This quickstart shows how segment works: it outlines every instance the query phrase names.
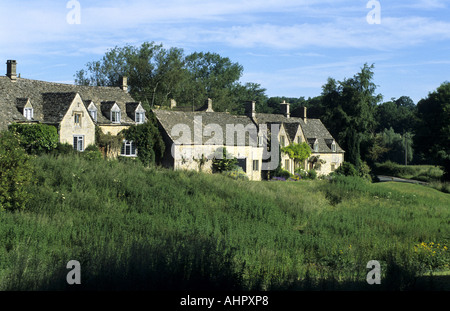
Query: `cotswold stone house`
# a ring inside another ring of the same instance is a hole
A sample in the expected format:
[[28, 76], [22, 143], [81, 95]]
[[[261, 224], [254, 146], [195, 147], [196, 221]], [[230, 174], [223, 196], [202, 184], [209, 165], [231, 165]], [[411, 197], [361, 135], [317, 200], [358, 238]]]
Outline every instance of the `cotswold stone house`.
[[268, 170], [274, 170], [280, 163], [282, 168], [293, 174], [296, 168], [292, 158], [282, 152], [280, 159], [279, 147], [287, 146], [292, 143], [307, 142], [312, 151], [311, 157], [299, 166], [307, 170], [314, 168], [319, 175], [327, 175], [339, 167], [344, 162], [344, 152], [319, 119], [308, 119], [305, 107], [303, 118], [290, 117], [290, 104], [285, 102], [280, 104], [284, 114], [264, 114], [255, 112], [255, 102], [246, 102], [245, 115], [240, 116], [222, 112], [214, 112], [211, 99], [207, 104], [198, 111], [191, 112], [171, 110], [152, 110], [156, 117], [166, 145], [165, 166], [177, 169], [189, 169], [207, 171], [211, 171], [213, 158], [218, 155], [216, 151], [226, 148], [228, 154], [238, 159], [238, 164], [251, 180], [260, 180], [266, 177]]
[[[8, 60], [6, 76], [0, 76], [0, 130], [6, 130], [11, 123], [39, 123], [52, 125], [58, 128], [60, 142], [71, 144], [77, 151], [84, 151], [87, 146], [95, 143], [95, 127], [98, 126], [105, 134], [110, 133], [116, 135], [131, 125], [145, 122], [145, 112], [140, 103], [136, 102], [127, 91], [127, 81], [124, 77], [120, 87], [104, 87], [80, 86], [40, 81], [21, 78], [17, 76], [17, 64], [15, 60]], [[125, 141], [120, 154], [126, 156], [136, 156], [136, 149], [131, 142]]]

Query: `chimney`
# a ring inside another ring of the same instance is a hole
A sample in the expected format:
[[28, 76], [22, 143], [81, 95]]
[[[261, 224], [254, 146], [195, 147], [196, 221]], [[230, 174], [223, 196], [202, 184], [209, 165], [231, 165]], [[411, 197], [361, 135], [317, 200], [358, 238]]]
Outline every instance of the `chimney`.
[[287, 118], [290, 118], [290, 105], [288, 102], [287, 104], [285, 100], [284, 99], [283, 103], [279, 104], [281, 105], [281, 111], [283, 115]]
[[123, 76], [119, 78], [119, 87], [121, 87], [123, 91], [128, 92], [127, 77]]
[[245, 115], [253, 119], [255, 118], [256, 114], [255, 105], [255, 101], [247, 101], [245, 104]]
[[212, 99], [208, 98], [207, 101], [207, 107], [206, 112], [214, 112], [212, 105]]
[[174, 99], [170, 99], [170, 107], [171, 109], [175, 108], [177, 104], [175, 100]]
[[17, 79], [16, 70], [17, 65], [16, 60], [7, 60], [7, 75], [14, 83]]
[[307, 107], [304, 107], [304, 121], [306, 125], [307, 122]]

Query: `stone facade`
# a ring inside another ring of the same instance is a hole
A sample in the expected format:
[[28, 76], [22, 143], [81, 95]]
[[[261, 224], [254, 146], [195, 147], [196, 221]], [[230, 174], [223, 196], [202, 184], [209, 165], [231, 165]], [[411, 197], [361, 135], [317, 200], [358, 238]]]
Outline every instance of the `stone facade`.
[[[7, 130], [9, 125], [13, 123], [39, 123], [52, 125], [58, 128], [61, 143], [73, 144], [76, 149], [81, 151], [91, 144], [95, 144], [95, 129], [97, 125], [104, 133], [116, 134], [132, 125], [145, 122], [145, 111], [140, 103], [136, 102], [128, 92], [127, 80], [123, 77], [119, 86], [113, 87], [82, 86], [41, 81], [21, 78], [16, 76], [17, 64], [16, 60], [8, 60], [7, 65], [7, 71], [5, 76], [0, 76], [0, 130]], [[112, 120], [111, 109], [116, 113]], [[81, 145], [75, 147], [76, 143]]]
[[[306, 109], [304, 118], [294, 118], [290, 116], [289, 103], [281, 102], [283, 114], [261, 114], [255, 112], [255, 102], [245, 102], [246, 115], [241, 116], [220, 112], [214, 112], [211, 100], [206, 105], [195, 112], [179, 111], [175, 108], [171, 110], [152, 110], [156, 117], [166, 145], [165, 166], [177, 169], [201, 170], [205, 172], [211, 172], [211, 167], [214, 151], [220, 148], [226, 148], [227, 152], [236, 158], [250, 180], [261, 180], [269, 168], [266, 164], [272, 160], [275, 153], [279, 152], [270, 149], [287, 146], [293, 143], [308, 143], [312, 151], [311, 157], [300, 165], [307, 170], [314, 168], [319, 175], [327, 175], [340, 166], [344, 160], [344, 152], [319, 119], [306, 119]], [[289, 158], [287, 154], [281, 153], [281, 157], [275, 165], [279, 165], [293, 175], [296, 169], [294, 160]], [[269, 143], [270, 129], [274, 126], [279, 129], [276, 138], [276, 144]], [[236, 139], [228, 140], [230, 135], [240, 137]], [[254, 134], [250, 133], [254, 128]], [[207, 160], [201, 161], [202, 157]]]

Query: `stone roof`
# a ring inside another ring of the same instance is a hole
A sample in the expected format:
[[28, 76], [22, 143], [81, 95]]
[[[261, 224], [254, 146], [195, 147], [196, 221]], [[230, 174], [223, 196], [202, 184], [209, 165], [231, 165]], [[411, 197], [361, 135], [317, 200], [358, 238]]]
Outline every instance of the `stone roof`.
[[[293, 142], [300, 126], [312, 150], [314, 143], [317, 138], [319, 145], [318, 153], [332, 153], [331, 146], [334, 140], [330, 133], [319, 119], [308, 119], [306, 123], [302, 118], [292, 117], [288, 118], [280, 114], [267, 114], [257, 113], [254, 120], [247, 116], [239, 115], [234, 115], [222, 112], [208, 112], [204, 111], [188, 112], [157, 109], [153, 111], [161, 125], [172, 140], [180, 142], [179, 137], [172, 137], [172, 129], [181, 129], [181, 127], [175, 128], [178, 125], [186, 125], [191, 133], [191, 137], [186, 137], [184, 133], [180, 133], [180, 137], [186, 138], [185, 144], [194, 142], [194, 121], [196, 117], [202, 122], [202, 134], [206, 125], [217, 124], [222, 129], [224, 140], [226, 136], [226, 125], [243, 125], [244, 129], [248, 125], [258, 128], [261, 125], [266, 124], [269, 131], [271, 124], [282, 124], [287, 132], [290, 141]], [[336, 141], [336, 152], [340, 153], [344, 152]], [[212, 138], [210, 137], [203, 137], [203, 144]], [[247, 134], [245, 144], [249, 145], [249, 138]]]
[[[258, 124], [283, 124], [286, 131], [291, 142], [293, 142], [299, 126], [300, 126], [312, 150], [314, 141], [317, 139], [319, 144], [319, 153], [332, 153], [331, 145], [334, 139], [321, 121], [320, 119], [309, 119], [305, 122], [303, 118], [293, 117], [288, 118], [282, 114], [270, 114], [256, 113], [255, 117]], [[336, 141], [336, 152], [340, 153], [345, 152]]]
[[[235, 146], [256, 146], [257, 137], [252, 135], [257, 134], [257, 126], [249, 117], [234, 115], [224, 112], [208, 112], [204, 111], [190, 112], [163, 110], [152, 110], [152, 111], [163, 128], [172, 141], [185, 144], [194, 144], [196, 128], [201, 129], [202, 144], [218, 144], [232, 145], [226, 142], [227, 138], [227, 130], [232, 131], [237, 130], [234, 136], [233, 142]], [[243, 140], [238, 138], [237, 134], [242, 133], [242, 129], [248, 130]], [[218, 128], [223, 133], [217, 133], [213, 131]], [[190, 132], [190, 137], [188, 133], [182, 132], [183, 128]], [[211, 132], [211, 136], [204, 135], [205, 132]]]
[[[130, 94], [124, 91], [119, 87], [109, 87], [81, 86], [18, 78], [14, 83], [8, 76], [0, 76], [0, 130], [6, 130], [8, 125], [14, 122], [23, 122], [27, 121], [19, 109], [21, 105], [29, 99], [33, 107], [34, 113], [34, 120], [44, 123], [54, 123], [59, 120], [64, 110], [67, 106], [67, 102], [73, 94], [78, 93], [86, 104], [92, 101], [95, 105], [98, 111], [102, 111], [101, 106], [103, 102], [116, 102], [121, 110], [121, 124], [134, 124], [134, 120], [127, 116], [127, 103], [136, 103]], [[112, 124], [110, 120], [99, 113], [98, 120], [98, 124]]]

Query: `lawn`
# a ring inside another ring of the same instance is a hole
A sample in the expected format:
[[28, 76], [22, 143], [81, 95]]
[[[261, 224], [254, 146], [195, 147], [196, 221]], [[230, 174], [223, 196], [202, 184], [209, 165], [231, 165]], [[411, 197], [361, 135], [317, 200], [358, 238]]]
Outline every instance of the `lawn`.
[[[293, 290], [388, 290], [433, 289], [441, 283], [415, 282], [425, 275], [444, 274], [449, 271], [450, 195], [421, 185], [390, 183], [371, 184], [358, 178], [338, 177], [330, 181], [322, 180], [291, 182], [257, 182], [234, 180], [225, 176], [143, 167], [140, 163], [83, 159], [77, 156], [43, 156], [34, 158], [35, 181], [27, 193], [32, 197], [25, 211], [13, 213], [4, 211], [0, 216], [0, 290], [69, 290], [74, 288], [66, 283], [67, 263], [71, 260], [80, 261], [82, 271], [82, 284], [78, 289], [111, 290], [155, 289], [184, 290], [188, 289]], [[366, 284], [367, 264], [372, 259], [381, 263], [382, 282], [378, 287]], [[449, 279], [444, 275], [444, 284]]]

